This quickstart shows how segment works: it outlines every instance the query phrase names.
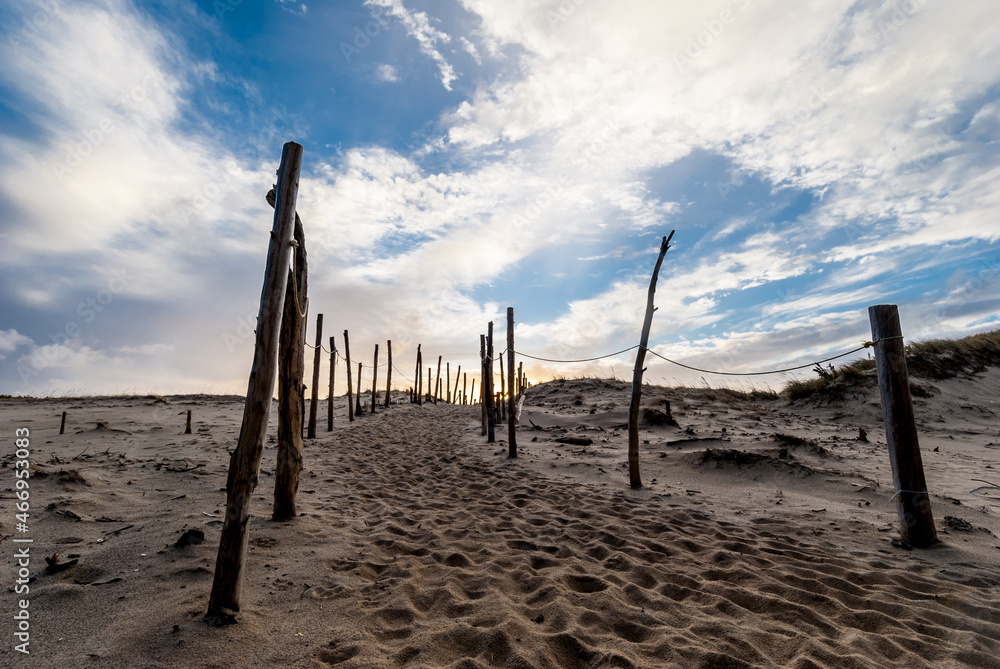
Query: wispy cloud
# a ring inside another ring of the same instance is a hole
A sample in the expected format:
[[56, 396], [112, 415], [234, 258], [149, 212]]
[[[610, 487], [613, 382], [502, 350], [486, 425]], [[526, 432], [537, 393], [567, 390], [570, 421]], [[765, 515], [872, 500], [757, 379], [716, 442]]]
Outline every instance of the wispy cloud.
[[416, 40], [422, 53], [431, 58], [438, 68], [442, 84], [446, 90], [452, 90], [451, 83], [457, 79], [454, 69], [441, 53], [439, 46], [451, 42], [451, 36], [431, 25], [431, 21], [426, 12], [413, 12], [406, 9], [402, 0], [365, 0], [365, 5], [377, 7], [384, 10], [391, 16], [399, 20], [409, 35]]

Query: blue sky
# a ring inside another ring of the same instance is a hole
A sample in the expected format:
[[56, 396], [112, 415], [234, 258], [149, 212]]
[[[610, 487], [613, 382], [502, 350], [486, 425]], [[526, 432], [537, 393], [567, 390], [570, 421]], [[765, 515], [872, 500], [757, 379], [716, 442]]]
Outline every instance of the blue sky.
[[[415, 346], [469, 370], [476, 366], [480, 334], [491, 318], [502, 332], [507, 305], [516, 307], [518, 350], [556, 359], [586, 358], [637, 344], [651, 269], [661, 235], [677, 230], [659, 281], [651, 346], [662, 355], [716, 370], [755, 371], [803, 363], [853, 348], [868, 335], [867, 305], [899, 303], [905, 333], [913, 340], [995, 329], [1000, 321], [1000, 8], [986, 0], [949, 4], [925, 0], [848, 2], [515, 0], [190, 1], [0, 1], [0, 172], [0, 393], [237, 392], [246, 388], [271, 212], [264, 200], [286, 140], [305, 146], [298, 209], [305, 223], [310, 265], [310, 317], [323, 312], [326, 338], [349, 329], [356, 358], [391, 338], [398, 368], [411, 377]], [[595, 364], [525, 364], [531, 377], [629, 374], [628, 354]], [[661, 383], [702, 383], [701, 376], [653, 359], [646, 378]], [[752, 380], [779, 386], [781, 375]]]

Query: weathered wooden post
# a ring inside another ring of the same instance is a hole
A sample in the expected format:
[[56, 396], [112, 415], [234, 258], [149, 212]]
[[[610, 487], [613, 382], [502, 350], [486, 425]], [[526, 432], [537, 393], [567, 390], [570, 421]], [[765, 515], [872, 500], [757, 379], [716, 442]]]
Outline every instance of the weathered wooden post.
[[377, 381], [378, 359], [378, 353], [379, 345], [375, 344], [373, 367], [373, 378], [371, 394], [371, 412], [373, 415], [376, 411], [377, 399]]
[[499, 395], [500, 400], [497, 405], [500, 421], [502, 422], [506, 420], [506, 404], [504, 400], [506, 391], [506, 382], [504, 368], [503, 353], [501, 352], [499, 361], [501, 384]]
[[304, 420], [304, 388], [303, 383], [305, 364], [306, 312], [308, 289], [307, 257], [303, 227], [296, 214], [294, 260], [287, 283], [279, 339], [278, 364], [278, 416], [277, 437], [278, 447], [276, 463], [272, 520], [279, 521], [289, 520], [296, 516], [295, 502], [302, 465], [302, 428]]
[[441, 375], [440, 375], [442, 359], [443, 356], [439, 356], [439, 359], [437, 365], [437, 376], [435, 381], [434, 392], [434, 404], [438, 403], [440, 393], [440, 389]]
[[486, 404], [484, 399], [486, 386], [486, 335], [480, 334], [481, 350], [481, 391], [480, 395], [481, 415], [481, 436], [487, 435], [487, 413]]
[[464, 406], [468, 404], [467, 399], [467, 392], [466, 394], [467, 386], [467, 373], [462, 373], [462, 405]]
[[[66, 422], [67, 412], [63, 410], [62, 414], [59, 433], [60, 435], [64, 434], [65, 426]], [[190, 416], [190, 411], [189, 414]]]
[[345, 359], [347, 379], [347, 395], [348, 417], [350, 422], [354, 421], [353, 387], [351, 358], [349, 344], [349, 339], [348, 330], [344, 330], [345, 355]]
[[493, 380], [493, 323], [491, 320], [488, 325], [488, 331], [486, 339], [486, 356], [485, 360], [486, 372], [484, 376], [484, 381], [487, 385], [485, 396], [487, 403], [487, 442], [491, 443], [495, 442], [495, 424]]
[[654, 295], [659, 271], [673, 235], [675, 231], [671, 231], [669, 236], [663, 238], [657, 260], [654, 267], [648, 292], [646, 309], [639, 347], [637, 351], [632, 383], [632, 388], [628, 418], [628, 457], [630, 484], [632, 488], [642, 488], [638, 458], [638, 422], [641, 399], [642, 380], [644, 369], [643, 365], [654, 311]]
[[428, 401], [430, 401], [433, 394], [432, 384], [433, 374], [433, 368], [429, 366], [428, 369], [427, 385], [428, 395]]
[[415, 387], [416, 401], [418, 405], [422, 405], [423, 380], [422, 369], [421, 344], [418, 344], [415, 377]]
[[327, 412], [328, 424], [328, 432], [333, 431], [334, 417], [334, 402], [335, 374], [336, 356], [335, 337], [329, 337], [330, 353], [330, 367], [329, 386]]
[[523, 361], [521, 361], [518, 366], [518, 396], [523, 395], [525, 389], [524, 382]]
[[356, 404], [355, 407], [355, 414], [358, 415], [362, 413], [363, 409], [361, 400], [362, 394], [362, 372], [363, 366], [361, 362], [358, 363], [357, 382], [355, 397]]
[[389, 409], [391, 402], [391, 391], [392, 357], [391, 340], [387, 340], [387, 373], [386, 390], [385, 407]]
[[250, 517], [250, 497], [257, 483], [275, 379], [277, 351], [282, 305], [287, 285], [291, 245], [294, 229], [295, 208], [302, 155], [302, 146], [289, 141], [284, 146], [278, 176], [276, 204], [257, 324], [255, 351], [249, 379], [243, 420], [237, 446], [231, 457], [227, 485], [227, 503], [207, 615], [208, 620], [215, 622], [234, 622], [233, 613], [239, 612]]
[[508, 435], [508, 458], [517, 458], [516, 431], [515, 408], [516, 397], [512, 389], [515, 376], [514, 328], [514, 307], [507, 307], [507, 353], [508, 375], [511, 387], [508, 397], [507, 415]]
[[877, 305], [869, 308], [869, 313], [886, 434], [896, 499], [901, 539], [913, 547], [925, 548], [938, 542], [922, 464], [905, 360], [905, 349], [896, 305]]
[[317, 314], [316, 329], [316, 341], [314, 353], [314, 358], [310, 404], [310, 411], [308, 427], [308, 438], [312, 439], [316, 438], [316, 431], [319, 391], [320, 365], [322, 348], [321, 344], [322, 340], [322, 330], [323, 314]]
[[452, 400], [451, 395], [450, 372], [450, 362], [446, 363], [445, 396], [445, 401], [450, 404]]
[[[185, 434], [192, 434], [191, 421], [192, 415], [192, 411], [189, 409], [186, 414], [186, 421]], [[65, 412], [64, 415], [65, 418]]]
[[454, 388], [452, 395], [453, 402], [457, 404], [460, 403], [459, 395], [458, 390], [460, 379], [462, 374], [461, 369], [461, 365], [459, 365], [457, 369], [456, 376], [456, 380]]
[[473, 378], [468, 398], [468, 405], [474, 405], [476, 401], [475, 390], [475, 386], [476, 380], [473, 376]]

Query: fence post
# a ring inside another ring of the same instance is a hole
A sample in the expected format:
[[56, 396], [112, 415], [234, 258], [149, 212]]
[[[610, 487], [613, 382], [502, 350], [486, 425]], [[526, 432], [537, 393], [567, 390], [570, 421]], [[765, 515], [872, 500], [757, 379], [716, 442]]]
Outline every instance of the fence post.
[[433, 372], [433, 368], [429, 366], [428, 369], [427, 388], [429, 397], [433, 395], [432, 387]]
[[443, 356], [439, 356], [439, 359], [437, 365], [437, 374], [434, 386], [433, 392], [434, 396], [433, 398], [434, 404], [438, 404], [438, 397], [440, 393], [440, 387], [441, 377], [440, 373], [441, 369], [441, 365]]
[[392, 357], [391, 340], [387, 340], [387, 371], [386, 392], [385, 407], [389, 409], [391, 402], [391, 385], [392, 363]]
[[348, 330], [344, 330], [345, 354], [345, 359], [347, 379], [347, 396], [348, 418], [350, 422], [354, 421], [353, 385], [351, 360], [349, 344], [349, 337]]
[[334, 399], [335, 377], [336, 351], [335, 342], [335, 337], [329, 337], [330, 351], [330, 367], [329, 388], [327, 414], [328, 422], [328, 432], [333, 430], [334, 416]]
[[884, 420], [900, 528], [901, 539], [913, 547], [924, 548], [938, 542], [924, 474], [911, 398], [900, 322], [896, 305], [877, 305], [869, 307], [869, 313]]
[[237, 446], [231, 457], [227, 485], [227, 503], [207, 617], [215, 622], [232, 621], [232, 614], [239, 612], [250, 517], [250, 498], [258, 480], [259, 470], [276, 373], [276, 362], [282, 303], [285, 295], [294, 227], [295, 208], [302, 157], [302, 146], [290, 141], [284, 145], [278, 178], [275, 213], [269, 246], [256, 333], [255, 352], [248, 385], [244, 414]]
[[486, 404], [482, 396], [484, 395], [486, 386], [486, 335], [480, 334], [481, 352], [481, 362], [480, 366], [481, 370], [481, 395], [480, 399], [481, 411], [481, 436], [487, 435], [487, 417]]
[[450, 382], [450, 361], [446, 365], [445, 393], [445, 399], [446, 403], [452, 403], [451, 387]]
[[462, 376], [462, 402], [461, 402], [463, 406], [467, 405], [467, 373], [463, 373]]
[[362, 371], [363, 367], [361, 362], [358, 362], [357, 384], [356, 388], [355, 399], [356, 404], [355, 407], [355, 414], [357, 415], [361, 414], [363, 410], [361, 401], [362, 391]]
[[[186, 421], [185, 434], [192, 434], [191, 422], [192, 416], [192, 412], [189, 408], [186, 415]], [[65, 411], [63, 417], [63, 425], [65, 421]], [[60, 434], [62, 434], [62, 425], [60, 429]]]
[[318, 391], [320, 370], [323, 314], [317, 314], [316, 329], [316, 342], [314, 354], [314, 362], [312, 380], [312, 385], [310, 403], [310, 411], [307, 437], [311, 439], [316, 438], [316, 431], [319, 389]]
[[488, 322], [488, 330], [486, 340], [486, 350], [484, 382], [487, 386], [485, 396], [487, 399], [487, 442], [491, 443], [495, 442], [495, 424], [493, 388], [493, 368], [492, 361], [494, 348], [493, 347], [493, 321]]
[[285, 296], [279, 340], [278, 363], [278, 401], [277, 452], [272, 512], [272, 520], [282, 521], [294, 518], [296, 514], [295, 502], [302, 465], [302, 429], [305, 416], [303, 409], [306, 329], [306, 311], [308, 288], [307, 258], [303, 227], [296, 215], [294, 259], [294, 269], [290, 270]]
[[[59, 433], [60, 435], [64, 434], [66, 420], [67, 412], [63, 410], [62, 414]], [[188, 415], [190, 416], [190, 410]]]
[[415, 375], [415, 385], [416, 403], [422, 406], [423, 377], [422, 374], [422, 364], [421, 345], [418, 344]]
[[663, 237], [658, 257], [654, 267], [648, 291], [646, 309], [639, 347], [637, 351], [632, 383], [632, 389], [628, 417], [628, 456], [630, 484], [632, 488], [641, 488], [642, 484], [640, 475], [638, 457], [638, 421], [641, 399], [642, 379], [644, 370], [643, 366], [654, 310], [654, 295], [659, 271], [665, 255], [669, 248], [669, 243], [675, 231], [671, 231], [669, 237]]
[[513, 389], [515, 374], [514, 331], [514, 307], [507, 307], [507, 354], [509, 389], [507, 401], [508, 449], [508, 458], [517, 458], [515, 406], [516, 399]]
[[371, 393], [371, 413], [375, 415], [377, 402], [377, 381], [378, 359], [378, 353], [379, 345], [376, 343], [374, 351], [373, 374], [373, 381]]

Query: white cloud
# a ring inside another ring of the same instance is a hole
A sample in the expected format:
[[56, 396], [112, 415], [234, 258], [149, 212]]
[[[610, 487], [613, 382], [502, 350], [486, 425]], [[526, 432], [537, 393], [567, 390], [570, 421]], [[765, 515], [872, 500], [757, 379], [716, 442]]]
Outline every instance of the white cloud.
[[383, 82], [398, 82], [400, 79], [397, 71], [394, 66], [387, 64], [381, 64], [376, 69], [376, 77]]
[[297, 0], [275, 0], [284, 10], [294, 15], [301, 16], [305, 16], [308, 12], [308, 8], [306, 4], [301, 2], [297, 2]]
[[377, 7], [386, 10], [388, 14], [401, 22], [408, 34], [416, 40], [422, 53], [431, 58], [437, 66], [440, 74], [442, 84], [446, 90], [452, 90], [451, 84], [457, 77], [452, 66], [446, 60], [439, 49], [439, 44], [448, 44], [451, 40], [451, 36], [431, 25], [431, 21], [426, 12], [413, 12], [406, 9], [402, 0], [365, 0], [365, 5]]
[[18, 348], [22, 346], [32, 346], [34, 343], [31, 338], [21, 334], [15, 329], [12, 328], [7, 330], [0, 330], [0, 359], [4, 359], [7, 353], [13, 352]]

